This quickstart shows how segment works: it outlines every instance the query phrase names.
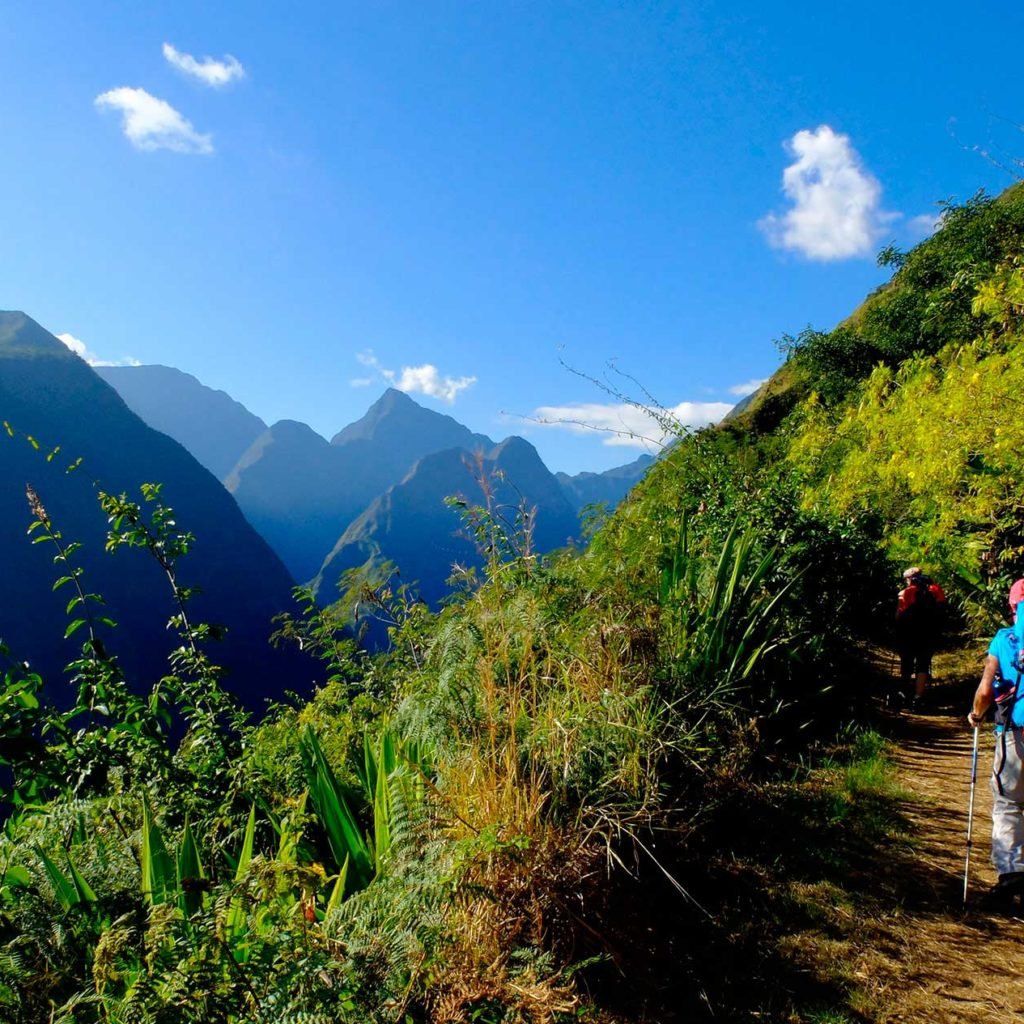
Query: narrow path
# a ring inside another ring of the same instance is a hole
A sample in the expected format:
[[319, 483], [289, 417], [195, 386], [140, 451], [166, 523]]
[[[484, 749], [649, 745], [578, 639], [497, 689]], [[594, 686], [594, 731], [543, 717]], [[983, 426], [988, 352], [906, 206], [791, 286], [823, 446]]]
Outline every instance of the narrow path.
[[916, 861], [921, 872], [912, 900], [886, 923], [902, 947], [902, 954], [887, 966], [897, 971], [884, 985], [886, 1012], [877, 1020], [887, 1022], [1005, 1022], [1024, 1018], [1024, 919], [990, 914], [977, 910], [977, 897], [996, 880], [988, 859], [992, 801], [989, 783], [994, 741], [990, 727], [982, 729], [975, 803], [974, 838], [967, 913], [960, 910], [964, 866], [966, 815], [969, 793], [972, 732], [957, 716], [903, 716], [895, 728], [896, 756], [901, 785], [914, 796], [903, 808], [916, 844]]

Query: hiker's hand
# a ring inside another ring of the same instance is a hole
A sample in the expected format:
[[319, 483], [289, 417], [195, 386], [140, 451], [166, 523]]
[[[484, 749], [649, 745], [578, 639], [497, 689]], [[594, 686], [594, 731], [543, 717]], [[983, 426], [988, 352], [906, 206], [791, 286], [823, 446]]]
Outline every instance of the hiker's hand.
[[972, 710], [967, 716], [967, 720], [971, 728], [978, 728], [983, 720], [983, 716], [976, 716]]

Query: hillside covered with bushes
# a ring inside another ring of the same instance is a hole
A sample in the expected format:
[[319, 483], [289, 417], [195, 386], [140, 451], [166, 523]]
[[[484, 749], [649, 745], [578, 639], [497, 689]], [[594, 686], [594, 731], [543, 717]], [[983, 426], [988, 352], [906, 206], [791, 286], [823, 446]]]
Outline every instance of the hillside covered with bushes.
[[949, 582], [967, 631], [999, 609], [1005, 582], [1023, 569], [1017, 500], [1022, 430], [1014, 401], [1024, 374], [1024, 192], [948, 207], [937, 234], [907, 254], [885, 250], [894, 277], [837, 329], [786, 339], [787, 362], [751, 405], [726, 425], [680, 438], [612, 516], [594, 515], [587, 545], [540, 558], [532, 550], [529, 511], [485, 505], [460, 511], [486, 562], [483, 573], [456, 573], [447, 605], [434, 614], [395, 578], [358, 592], [358, 618], [389, 630], [389, 649], [369, 657], [345, 630], [352, 607], [320, 608], [305, 594], [305, 613], [280, 617], [276, 641], [319, 656], [322, 684], [311, 701], [282, 699], [262, 720], [247, 719], [220, 688], [211, 629], [191, 618], [188, 545], [167, 490], [104, 498], [111, 547], [160, 562], [177, 602], [177, 647], [162, 683], [141, 695], [123, 674], [116, 651], [132, 640], [106, 624], [73, 545], [37, 498], [24, 508], [31, 537], [54, 555], [54, 583], [68, 601], [68, 623], [83, 649], [63, 678], [39, 679], [18, 658], [18, 637], [5, 637], [0, 740], [5, 827], [0, 846], [0, 1019], [28, 1022], [531, 1021], [822, 1020], [843, 993], [808, 974], [779, 938], [808, 907], [776, 904], [756, 865], [774, 863], [783, 837], [802, 844], [803, 856], [835, 857], [853, 829], [838, 811], [797, 833], [790, 793], [822, 752], [851, 735], [868, 702], [858, 651], [885, 640], [899, 561], [914, 559]]

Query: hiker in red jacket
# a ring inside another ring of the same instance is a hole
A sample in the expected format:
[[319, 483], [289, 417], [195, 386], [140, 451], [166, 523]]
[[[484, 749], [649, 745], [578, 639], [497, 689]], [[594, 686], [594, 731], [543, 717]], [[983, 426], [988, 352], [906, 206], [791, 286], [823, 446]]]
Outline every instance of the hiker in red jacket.
[[931, 673], [931, 660], [939, 638], [946, 597], [940, 585], [924, 575], [920, 567], [914, 566], [904, 572], [905, 586], [899, 593], [896, 615], [896, 628], [897, 648], [900, 656], [902, 692], [911, 698], [912, 708], [919, 705], [929, 682]]

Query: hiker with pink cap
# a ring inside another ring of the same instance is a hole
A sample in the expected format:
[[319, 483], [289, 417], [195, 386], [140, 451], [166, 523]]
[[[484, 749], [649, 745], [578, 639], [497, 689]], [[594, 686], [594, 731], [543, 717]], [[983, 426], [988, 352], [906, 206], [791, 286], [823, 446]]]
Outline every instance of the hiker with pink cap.
[[1024, 700], [1020, 700], [1022, 633], [1024, 629], [1024, 614], [1018, 622], [1018, 609], [1024, 599], [1024, 579], [1018, 579], [1009, 590], [1009, 605], [1016, 625], [997, 631], [989, 647], [983, 672], [968, 718], [970, 726], [977, 730], [989, 708], [995, 706], [996, 745], [991, 783], [993, 798], [992, 862], [998, 873], [998, 882], [986, 897], [986, 904], [993, 909], [1009, 909], [1024, 896], [1024, 758]]

